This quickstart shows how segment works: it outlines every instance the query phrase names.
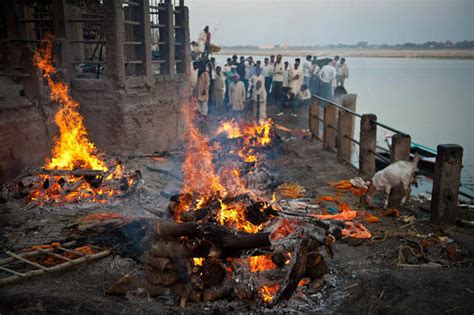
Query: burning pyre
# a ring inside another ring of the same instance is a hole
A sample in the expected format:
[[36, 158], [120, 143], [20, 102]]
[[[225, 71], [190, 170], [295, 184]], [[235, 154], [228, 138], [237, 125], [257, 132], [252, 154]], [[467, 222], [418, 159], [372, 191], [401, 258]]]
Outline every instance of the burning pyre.
[[[310, 223], [293, 218], [286, 218], [271, 192], [278, 185], [265, 160], [267, 156], [278, 149], [278, 138], [273, 129], [271, 120], [258, 124], [245, 122], [241, 123], [232, 120], [222, 122], [210, 138], [201, 133], [192, 122], [189, 127], [183, 164], [184, 182], [181, 193], [170, 198], [169, 210], [174, 220], [156, 223], [154, 240], [151, 245], [147, 269], [148, 291], [158, 295], [169, 290], [181, 299], [181, 303], [188, 300], [193, 302], [212, 301], [232, 296], [242, 300], [258, 300], [267, 303], [276, 303], [289, 298], [299, 285], [305, 285], [307, 281], [299, 282], [304, 278], [319, 279], [328, 271], [323, 256], [318, 252], [321, 246], [330, 247], [335, 238], [332, 234], [340, 234], [339, 227], [325, 223], [313, 217], [307, 217]], [[313, 225], [317, 221], [320, 226]]]
[[68, 85], [61, 81], [57, 70], [53, 64], [53, 39], [51, 35], [41, 42], [34, 56], [33, 63], [40, 70], [50, 90], [50, 100], [59, 103], [59, 108], [55, 116], [55, 122], [59, 129], [59, 136], [55, 139], [55, 143], [50, 156], [41, 170], [34, 170], [29, 178], [24, 178], [19, 185], [20, 194], [27, 195], [30, 202], [36, 205], [69, 203], [86, 201], [95, 202], [105, 202], [114, 196], [124, 195], [137, 184], [138, 174], [127, 174], [124, 167], [118, 159], [105, 159], [105, 155], [99, 154], [94, 144], [89, 140], [87, 131], [84, 124], [84, 120], [78, 110], [80, 104], [71, 97]]

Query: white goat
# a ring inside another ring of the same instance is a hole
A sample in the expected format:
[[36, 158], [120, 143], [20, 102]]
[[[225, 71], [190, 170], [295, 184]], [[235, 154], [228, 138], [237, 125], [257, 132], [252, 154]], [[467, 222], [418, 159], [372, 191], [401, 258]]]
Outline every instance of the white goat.
[[410, 196], [411, 192], [410, 184], [415, 181], [416, 181], [415, 174], [420, 157], [417, 153], [412, 162], [404, 161], [396, 161], [374, 175], [370, 183], [366, 196], [366, 200], [369, 206], [372, 206], [373, 197], [376, 193], [383, 190], [385, 194], [384, 199], [384, 208], [388, 208], [388, 201], [391, 189], [399, 185], [402, 185], [404, 189], [404, 196], [401, 202], [402, 206]]

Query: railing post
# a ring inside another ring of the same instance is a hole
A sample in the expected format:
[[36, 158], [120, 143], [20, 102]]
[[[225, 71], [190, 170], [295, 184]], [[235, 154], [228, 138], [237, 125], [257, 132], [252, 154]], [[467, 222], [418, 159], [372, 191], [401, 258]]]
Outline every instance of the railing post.
[[131, 9], [132, 16], [132, 20], [140, 22], [140, 26], [133, 27], [133, 31], [134, 41], [138, 41], [143, 43], [140, 45], [136, 45], [135, 50], [136, 55], [138, 60], [142, 61], [143, 66], [141, 75], [145, 76], [152, 83], [154, 79], [152, 68], [151, 43], [152, 45], [151, 34], [149, 0], [138, 0], [139, 6], [135, 8]]
[[124, 85], [125, 78], [124, 55], [124, 38], [125, 34], [124, 25], [124, 19], [122, 5], [122, 1], [108, 0], [104, 0], [105, 11], [104, 18], [104, 22], [107, 27], [105, 27], [106, 49], [106, 56], [107, 78], [114, 81], [120, 86]]
[[320, 133], [320, 108], [319, 99], [315, 97], [312, 97], [312, 101], [310, 106], [309, 109], [309, 126], [312, 137], [312, 139], [316, 139], [321, 140]]
[[[396, 134], [392, 137], [391, 152], [391, 163], [393, 163], [402, 160], [408, 160], [410, 155], [411, 143], [411, 137], [408, 135]], [[392, 188], [389, 198], [389, 202], [388, 203], [389, 207], [397, 207], [401, 206], [401, 201], [405, 194], [404, 188], [400, 185]]]
[[159, 4], [160, 9], [159, 12], [159, 23], [164, 26], [159, 28], [159, 36], [161, 44], [159, 48], [160, 54], [160, 59], [164, 60], [164, 63], [161, 63], [160, 74], [166, 74], [171, 75], [175, 74], [175, 47], [174, 24], [174, 18], [173, 5], [170, 0], [165, 0], [165, 2]]
[[327, 150], [336, 150], [336, 144], [337, 130], [335, 130], [337, 127], [337, 109], [333, 104], [328, 103], [324, 110], [324, 125], [323, 144], [323, 148]]
[[460, 182], [460, 177], [462, 165], [463, 149], [461, 146], [454, 144], [446, 144], [437, 146], [437, 154], [433, 184], [431, 207], [431, 217], [430, 221], [435, 224], [450, 224], [455, 223], [456, 217], [458, 198], [458, 194]]
[[[355, 117], [350, 113], [340, 109], [338, 117], [337, 130], [338, 128], [337, 137], [337, 155], [339, 159], [343, 161], [350, 162], [352, 153], [352, 149], [353, 145], [351, 140], [347, 137], [353, 138]], [[356, 104], [357, 94], [348, 94], [341, 97], [343, 107], [348, 109], [354, 112], [356, 111]]]
[[376, 168], [375, 163], [376, 158], [375, 155], [376, 146], [377, 128], [376, 122], [377, 120], [377, 116], [373, 114], [365, 114], [361, 116], [360, 138], [359, 161], [359, 171], [361, 176], [372, 177], [375, 173]]
[[184, 1], [180, 1], [180, 5], [176, 8], [178, 12], [175, 17], [176, 19], [176, 26], [179, 27], [176, 31], [176, 44], [180, 43], [176, 49], [176, 58], [180, 60], [180, 63], [177, 63], [176, 68], [178, 73], [190, 74], [191, 70], [191, 62], [190, 58], [191, 54], [190, 43], [189, 16], [189, 11], [188, 7], [184, 6]]

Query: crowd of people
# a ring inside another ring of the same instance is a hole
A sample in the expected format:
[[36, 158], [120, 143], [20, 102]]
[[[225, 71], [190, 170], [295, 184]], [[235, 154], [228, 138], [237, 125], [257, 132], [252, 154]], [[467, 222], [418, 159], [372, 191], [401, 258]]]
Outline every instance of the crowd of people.
[[235, 55], [227, 59], [224, 65], [217, 64], [215, 58], [209, 58], [206, 54], [192, 64], [192, 76], [193, 94], [197, 102], [199, 111], [204, 115], [208, 114], [210, 110], [219, 114], [231, 110], [237, 117], [242, 116], [245, 109], [251, 109], [257, 120], [266, 120], [267, 105], [279, 106], [280, 111], [279, 115], [284, 115], [284, 108], [291, 108], [290, 115], [297, 117], [297, 109], [302, 106], [308, 106], [311, 101], [311, 96], [316, 95], [329, 100], [333, 100], [335, 91], [341, 91], [345, 93], [344, 82], [349, 78], [349, 70], [344, 58], [339, 57], [319, 59], [315, 56], [308, 55], [303, 61], [297, 57], [291, 65], [288, 61], [283, 62], [282, 55], [266, 57], [262, 60], [256, 60], [251, 56], [247, 57]]

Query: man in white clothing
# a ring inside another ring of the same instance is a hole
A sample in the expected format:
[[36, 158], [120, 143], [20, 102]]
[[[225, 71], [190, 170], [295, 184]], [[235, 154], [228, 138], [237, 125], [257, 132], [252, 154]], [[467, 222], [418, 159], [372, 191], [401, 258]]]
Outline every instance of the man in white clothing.
[[[296, 96], [297, 94], [300, 90], [301, 86], [303, 83], [303, 73], [301, 69], [300, 68], [300, 60], [298, 57], [296, 60], [295, 58], [295, 63], [293, 68], [290, 72], [289, 76], [291, 81], [290, 82], [290, 104], [291, 102], [293, 108], [295, 108], [296, 104]], [[297, 116], [297, 115], [294, 109], [291, 115], [295, 117]]]
[[273, 69], [269, 62], [269, 58], [265, 58], [264, 60], [264, 64], [262, 67], [262, 73], [265, 78], [265, 89], [268, 95], [270, 91], [272, 80], [272, 75]]
[[234, 74], [232, 78], [233, 82], [230, 86], [230, 103], [232, 107], [232, 110], [235, 112], [236, 116], [242, 116], [243, 112], [245, 108], [245, 100], [246, 96], [244, 83], [243, 82], [239, 80], [239, 76], [238, 74]]
[[[336, 62], [337, 61], [333, 60], [328, 64], [324, 66], [323, 66], [319, 73], [319, 76], [321, 81], [320, 92], [320, 96], [327, 99], [331, 100], [333, 99], [333, 95], [332, 84], [336, 77]], [[323, 106], [326, 104], [322, 104]]]
[[263, 123], [267, 116], [266, 113], [266, 101], [267, 95], [265, 89], [264, 90], [263, 85], [262, 81], [257, 81], [256, 84], [254, 92], [252, 96], [253, 110], [253, 114], [255, 118], [258, 123]]
[[311, 73], [311, 64], [312, 56], [310, 55], [309, 54], [306, 58], [306, 60], [304, 60], [302, 65], [302, 69], [304, 80], [304, 85], [305, 83], [308, 87], [310, 83]]
[[272, 100], [273, 104], [278, 105], [282, 104], [283, 74], [284, 67], [282, 61], [282, 57], [281, 55], [277, 55], [277, 57], [276, 61], [273, 66], [273, 70], [272, 91]]
[[250, 78], [249, 83], [248, 92], [249, 98], [251, 98], [256, 88], [257, 82], [261, 82], [263, 87], [265, 83], [265, 78], [261, 72], [261, 69], [258, 65], [255, 69], [255, 71], [256, 73]]

